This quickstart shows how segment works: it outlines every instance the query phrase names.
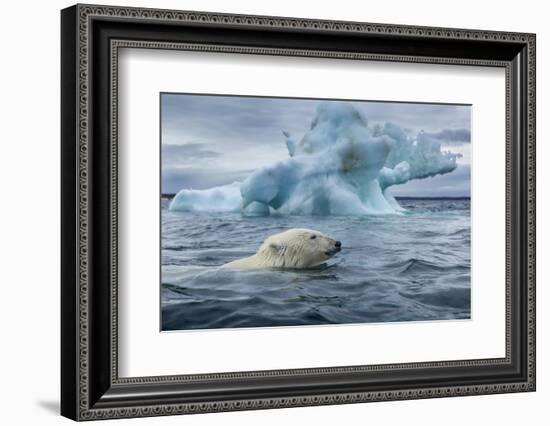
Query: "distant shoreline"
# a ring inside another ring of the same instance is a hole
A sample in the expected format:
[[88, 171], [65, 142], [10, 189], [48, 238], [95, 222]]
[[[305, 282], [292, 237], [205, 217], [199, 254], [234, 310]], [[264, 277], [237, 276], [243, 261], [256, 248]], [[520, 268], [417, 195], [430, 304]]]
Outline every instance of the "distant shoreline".
[[[469, 200], [472, 198], [468, 196], [456, 196], [458, 197], [446, 196], [430, 197], [424, 196], [395, 196], [395, 200], [451, 200], [449, 201], [456, 200]], [[170, 193], [166, 194], [161, 194], [161, 199], [171, 199], [175, 197], [176, 193]]]

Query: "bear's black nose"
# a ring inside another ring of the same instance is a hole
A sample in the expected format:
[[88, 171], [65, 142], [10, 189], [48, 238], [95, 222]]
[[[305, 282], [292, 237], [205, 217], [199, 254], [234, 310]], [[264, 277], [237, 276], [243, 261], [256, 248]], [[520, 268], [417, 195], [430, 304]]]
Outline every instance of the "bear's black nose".
[[340, 241], [336, 241], [335, 244], [336, 247], [341, 247], [341, 245], [342, 245]]

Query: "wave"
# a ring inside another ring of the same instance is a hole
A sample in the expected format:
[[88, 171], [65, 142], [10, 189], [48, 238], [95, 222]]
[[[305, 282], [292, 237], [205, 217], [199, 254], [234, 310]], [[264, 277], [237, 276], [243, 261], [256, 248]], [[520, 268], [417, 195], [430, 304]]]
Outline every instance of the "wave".
[[[237, 213], [209, 214], [163, 211], [162, 285], [161, 290], [163, 330], [208, 329], [217, 328], [366, 323], [462, 319], [470, 317], [470, 274], [469, 213], [465, 209], [458, 217], [455, 213], [426, 215], [414, 213], [400, 216], [309, 217], [293, 215], [247, 218]], [[337, 235], [343, 242], [345, 249], [323, 267], [304, 271], [283, 271], [277, 270], [235, 271], [217, 267], [227, 262], [253, 253], [266, 236], [287, 229], [307, 226]], [[441, 201], [417, 201], [424, 207], [436, 207]]]
[[424, 304], [436, 307], [440, 309], [447, 307], [470, 311], [471, 295], [470, 288], [455, 287], [436, 291], [431, 291], [412, 293], [414, 292], [400, 292], [401, 296], [413, 299]]

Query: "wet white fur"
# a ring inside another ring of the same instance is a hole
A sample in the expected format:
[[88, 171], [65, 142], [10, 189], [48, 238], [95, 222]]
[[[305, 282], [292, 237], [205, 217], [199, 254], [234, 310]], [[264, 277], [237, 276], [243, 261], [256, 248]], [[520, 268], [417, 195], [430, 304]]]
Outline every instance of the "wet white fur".
[[[336, 253], [335, 246], [336, 240], [317, 231], [308, 229], [292, 229], [273, 235], [267, 238], [260, 247], [255, 255], [228, 263], [224, 267], [240, 269], [284, 268], [287, 269], [305, 269], [314, 267], [323, 263]], [[315, 235], [314, 239], [310, 238]]]

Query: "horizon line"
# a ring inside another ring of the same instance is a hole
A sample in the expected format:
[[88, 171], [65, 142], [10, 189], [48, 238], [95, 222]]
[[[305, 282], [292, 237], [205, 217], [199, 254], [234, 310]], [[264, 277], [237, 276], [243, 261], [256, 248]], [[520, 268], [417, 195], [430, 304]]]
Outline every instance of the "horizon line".
[[[409, 196], [401, 195], [399, 196], [394, 196], [395, 199], [400, 200], [408, 199], [437, 200], [452, 200], [467, 199], [471, 199], [471, 196], [464, 195], [462, 196]], [[171, 198], [175, 197], [178, 193], [161, 193], [161, 198]]]

